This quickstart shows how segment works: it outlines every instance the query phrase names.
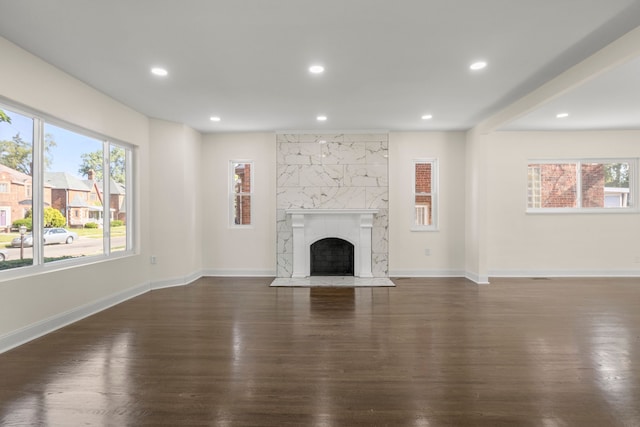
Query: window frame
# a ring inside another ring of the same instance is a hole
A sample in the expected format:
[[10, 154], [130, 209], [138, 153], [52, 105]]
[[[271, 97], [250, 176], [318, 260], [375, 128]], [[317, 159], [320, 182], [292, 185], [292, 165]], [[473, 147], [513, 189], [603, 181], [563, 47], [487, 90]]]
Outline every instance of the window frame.
[[[410, 227], [410, 231], [439, 231], [439, 173], [438, 158], [419, 158], [412, 161], [412, 193]], [[425, 225], [420, 225], [416, 223], [416, 207], [415, 200], [418, 195], [431, 195], [431, 224]], [[431, 164], [431, 193], [420, 193], [416, 192], [416, 166], [419, 164]]]
[[[569, 214], [573, 213], [586, 214], [623, 214], [636, 213], [640, 212], [639, 195], [638, 171], [639, 159], [632, 157], [616, 157], [614, 158], [568, 158], [546, 159], [528, 159], [526, 165], [526, 182], [525, 203], [525, 212], [528, 214]], [[582, 169], [582, 165], [590, 163], [604, 164], [619, 163], [625, 163], [629, 164], [629, 196], [631, 200], [629, 207], [583, 207]], [[532, 164], [538, 165], [549, 164], [571, 164], [576, 166], [576, 207], [547, 208], [543, 207], [529, 207], [529, 193], [530, 189], [529, 180], [529, 170]]]
[[[247, 159], [237, 159], [229, 161], [229, 171], [228, 176], [229, 182], [228, 187], [229, 195], [228, 206], [229, 218], [228, 223], [230, 228], [234, 228], [245, 229], [254, 227], [255, 212], [253, 212], [254, 185], [255, 183], [255, 164], [253, 160]], [[250, 164], [250, 174], [249, 179], [250, 191], [249, 193], [243, 192], [236, 192], [235, 187], [235, 164]], [[235, 196], [245, 197], [249, 197], [251, 209], [250, 215], [250, 224], [239, 224], [235, 223]]]
[[[42, 239], [43, 227], [33, 227], [32, 231], [34, 239], [33, 256], [33, 264], [0, 271], [0, 281], [9, 280], [62, 269], [96, 263], [96, 262], [132, 256], [138, 252], [137, 241], [134, 237], [138, 216], [133, 207], [134, 193], [137, 187], [132, 164], [137, 156], [137, 146], [76, 125], [57, 118], [24, 105], [17, 103], [0, 96], [0, 109], [7, 110], [26, 117], [33, 121], [32, 168], [31, 190], [33, 211], [32, 216], [34, 224], [42, 224], [44, 208], [44, 169], [45, 123], [91, 138], [99, 140], [105, 149], [109, 149], [113, 144], [125, 149], [126, 157], [127, 190], [125, 196], [128, 211], [126, 225], [126, 249], [121, 251], [112, 251], [106, 247], [111, 243], [109, 220], [104, 226], [103, 237], [105, 250], [102, 254], [82, 256], [48, 263], [44, 263], [44, 246], [39, 243]], [[108, 179], [104, 179], [103, 194], [110, 194], [110, 184]], [[103, 159], [106, 166], [104, 173], [110, 177], [110, 166], [108, 157]], [[103, 204], [103, 217], [109, 218], [109, 204]]]

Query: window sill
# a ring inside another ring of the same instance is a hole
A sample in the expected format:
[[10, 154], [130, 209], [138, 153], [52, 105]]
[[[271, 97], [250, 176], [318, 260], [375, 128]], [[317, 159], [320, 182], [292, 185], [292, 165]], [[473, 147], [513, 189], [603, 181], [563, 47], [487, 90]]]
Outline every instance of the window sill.
[[436, 226], [422, 227], [414, 226], [410, 228], [411, 233], [412, 232], [438, 232], [439, 230], [440, 229]]

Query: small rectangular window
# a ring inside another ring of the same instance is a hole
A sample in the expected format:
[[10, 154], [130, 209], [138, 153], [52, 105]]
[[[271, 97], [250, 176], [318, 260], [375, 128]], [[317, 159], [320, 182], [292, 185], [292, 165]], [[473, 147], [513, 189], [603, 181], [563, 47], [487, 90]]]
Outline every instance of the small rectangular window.
[[413, 213], [412, 230], [437, 230], [437, 162], [434, 158], [426, 160], [415, 160], [413, 175], [414, 179], [413, 192]]
[[231, 226], [244, 226], [251, 225], [252, 221], [252, 208], [253, 178], [253, 163], [244, 161], [231, 161], [230, 182], [230, 194]]
[[570, 210], [595, 210], [615, 208], [631, 208], [634, 189], [633, 176], [636, 160], [627, 159], [610, 161], [590, 160], [528, 163], [527, 210], [549, 210], [553, 211]]

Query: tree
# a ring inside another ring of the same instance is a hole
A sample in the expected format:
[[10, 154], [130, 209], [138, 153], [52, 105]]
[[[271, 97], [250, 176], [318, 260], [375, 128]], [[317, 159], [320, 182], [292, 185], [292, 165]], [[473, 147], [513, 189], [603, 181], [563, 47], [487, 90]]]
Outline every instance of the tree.
[[0, 122], [4, 122], [11, 123], [11, 119], [4, 111], [0, 109]]
[[[32, 175], [33, 169], [33, 148], [31, 143], [23, 140], [19, 132], [13, 137], [11, 141], [0, 141], [0, 163], [13, 169], [28, 175]], [[51, 148], [57, 145], [51, 134], [45, 134], [45, 156], [44, 158], [45, 168], [48, 169], [52, 162], [52, 157], [50, 153]]]
[[[81, 154], [82, 163], [77, 172], [83, 176], [88, 177], [90, 171], [94, 171], [94, 179], [101, 182], [103, 179], [103, 150], [97, 150], [95, 151]], [[110, 154], [110, 170], [111, 178], [116, 182], [120, 184], [125, 184], [126, 177], [125, 170], [125, 149], [118, 147], [112, 147]]]
[[[45, 207], [43, 212], [44, 218], [44, 228], [55, 227], [62, 227], [66, 224], [66, 220], [63, 214], [58, 210], [52, 207]], [[32, 211], [31, 209], [26, 213], [25, 218], [32, 218]]]
[[24, 141], [19, 133], [13, 137], [11, 141], [0, 141], [0, 163], [10, 168], [28, 175], [32, 175], [32, 145], [29, 143]]
[[629, 163], [612, 163], [610, 164], [605, 164], [605, 187], [629, 188]]
[[58, 210], [52, 207], [46, 207], [44, 210], [44, 227], [63, 227], [66, 223], [66, 219], [62, 213]]

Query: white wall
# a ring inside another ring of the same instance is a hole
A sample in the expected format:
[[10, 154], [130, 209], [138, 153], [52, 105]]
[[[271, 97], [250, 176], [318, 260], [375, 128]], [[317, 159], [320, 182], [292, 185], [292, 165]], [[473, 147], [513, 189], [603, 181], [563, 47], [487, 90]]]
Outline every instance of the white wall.
[[150, 122], [150, 143], [151, 147], [150, 162], [151, 200], [149, 220], [153, 231], [150, 237], [152, 252], [155, 262], [151, 267], [151, 280], [153, 288], [187, 284], [200, 276], [202, 265], [202, 216], [200, 164], [202, 138], [199, 133], [182, 124], [153, 119]]
[[[206, 275], [276, 276], [276, 137], [274, 133], [238, 133], [236, 134], [212, 134], [204, 137], [201, 160], [203, 187], [204, 220], [203, 235], [203, 270]], [[230, 228], [229, 211], [229, 160], [246, 160], [254, 162], [254, 195], [252, 201], [252, 226], [248, 228]]]
[[490, 275], [525, 276], [582, 275], [640, 275], [640, 262], [636, 262], [640, 254], [640, 217], [639, 213], [613, 214], [526, 214], [527, 168], [528, 159], [640, 157], [640, 131], [617, 131], [613, 132], [513, 132], [493, 133], [489, 136], [488, 153], [488, 260]]
[[[392, 132], [389, 137], [389, 276], [464, 276], [465, 259], [465, 134], [461, 132]], [[437, 158], [439, 163], [439, 230], [432, 232], [410, 230], [413, 213], [412, 189], [413, 181], [413, 159]], [[425, 249], [430, 249], [431, 256], [425, 255]]]
[[[104, 306], [130, 296], [146, 291], [149, 281], [148, 247], [149, 226], [143, 219], [136, 230], [139, 251], [138, 255], [62, 270], [55, 270], [56, 266], [46, 266], [41, 274], [0, 281], [0, 350], [13, 346], [38, 334], [87, 314], [95, 307]], [[136, 159], [137, 173], [134, 178], [136, 188], [134, 206], [140, 219], [148, 218], [148, 166], [149, 155], [148, 136], [148, 118], [104, 95], [26, 52], [0, 37], [0, 55], [2, 62], [0, 69], [0, 94], [11, 101], [19, 103], [79, 126], [136, 145]]]

